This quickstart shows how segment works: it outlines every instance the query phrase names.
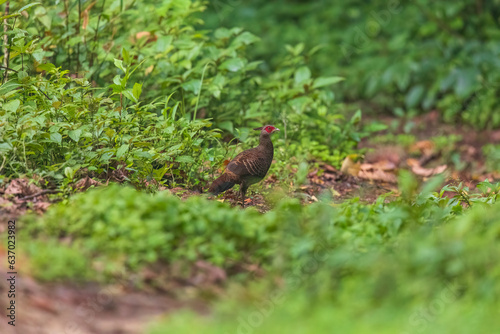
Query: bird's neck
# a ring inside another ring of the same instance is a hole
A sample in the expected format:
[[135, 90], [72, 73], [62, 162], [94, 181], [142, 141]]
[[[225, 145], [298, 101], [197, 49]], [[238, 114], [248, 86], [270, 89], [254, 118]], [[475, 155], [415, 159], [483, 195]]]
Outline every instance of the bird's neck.
[[266, 132], [264, 132], [260, 134], [259, 146], [261, 149], [273, 151], [273, 145], [270, 136], [271, 135]]

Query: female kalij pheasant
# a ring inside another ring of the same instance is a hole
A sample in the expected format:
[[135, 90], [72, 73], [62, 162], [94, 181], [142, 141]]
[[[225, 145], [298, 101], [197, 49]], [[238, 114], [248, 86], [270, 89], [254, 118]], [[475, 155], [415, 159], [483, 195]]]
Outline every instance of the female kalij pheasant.
[[244, 206], [245, 196], [247, 190], [249, 186], [262, 180], [265, 176], [271, 165], [273, 157], [273, 146], [270, 135], [275, 132], [280, 130], [271, 125], [267, 125], [253, 130], [261, 130], [260, 135], [260, 141], [258, 146], [254, 148], [246, 150], [237, 155], [227, 166], [224, 173], [212, 183], [208, 191], [216, 195], [231, 188], [236, 184], [240, 184], [240, 194], [242, 202], [242, 206]]

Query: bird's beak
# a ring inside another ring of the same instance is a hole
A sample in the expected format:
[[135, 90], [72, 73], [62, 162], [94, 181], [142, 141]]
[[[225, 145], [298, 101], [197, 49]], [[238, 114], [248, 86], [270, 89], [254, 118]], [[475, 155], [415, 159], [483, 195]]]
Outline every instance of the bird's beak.
[[276, 128], [273, 130], [273, 132], [280, 131], [280, 129]]

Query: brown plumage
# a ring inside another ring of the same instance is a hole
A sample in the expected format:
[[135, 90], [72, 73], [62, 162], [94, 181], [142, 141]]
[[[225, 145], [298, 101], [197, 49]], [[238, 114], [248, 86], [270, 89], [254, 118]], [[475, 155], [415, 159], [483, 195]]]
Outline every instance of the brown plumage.
[[280, 130], [271, 125], [267, 125], [253, 130], [261, 130], [260, 135], [260, 141], [257, 147], [244, 151], [237, 155], [227, 166], [224, 173], [212, 183], [208, 191], [216, 195], [231, 188], [236, 184], [240, 184], [240, 194], [242, 202], [242, 206], [244, 206], [245, 196], [247, 190], [249, 186], [262, 180], [265, 176], [271, 165], [273, 157], [273, 145], [270, 137], [272, 133]]

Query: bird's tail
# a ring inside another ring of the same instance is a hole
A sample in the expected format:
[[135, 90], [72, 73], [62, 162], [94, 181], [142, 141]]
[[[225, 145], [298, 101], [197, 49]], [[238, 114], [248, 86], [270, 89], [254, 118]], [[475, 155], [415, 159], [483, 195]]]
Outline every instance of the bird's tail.
[[229, 189], [233, 187], [235, 184], [226, 173], [224, 173], [218, 178], [213, 182], [208, 191], [208, 192], [212, 193], [216, 195]]

